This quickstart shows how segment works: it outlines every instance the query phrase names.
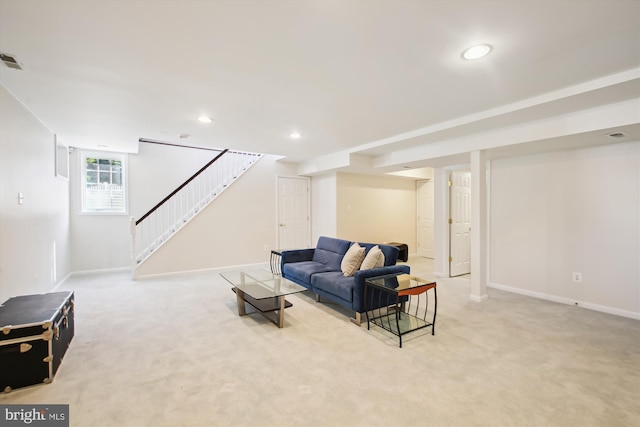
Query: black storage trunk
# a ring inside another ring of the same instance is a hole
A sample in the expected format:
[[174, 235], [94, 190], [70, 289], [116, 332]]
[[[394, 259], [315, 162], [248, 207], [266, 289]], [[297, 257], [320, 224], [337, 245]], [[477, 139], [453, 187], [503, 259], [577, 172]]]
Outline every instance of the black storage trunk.
[[74, 292], [56, 292], [46, 294], [22, 296], [11, 298], [0, 306], [0, 390], [7, 392], [17, 388], [43, 383], [50, 383], [57, 371], [74, 334]]

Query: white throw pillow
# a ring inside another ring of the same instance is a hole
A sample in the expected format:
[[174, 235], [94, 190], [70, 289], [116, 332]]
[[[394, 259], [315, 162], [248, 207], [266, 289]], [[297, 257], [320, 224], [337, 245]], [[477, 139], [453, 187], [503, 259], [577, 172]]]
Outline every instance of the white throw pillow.
[[350, 247], [344, 256], [341, 265], [341, 269], [345, 277], [353, 276], [360, 267], [364, 259], [365, 255], [365, 248], [361, 247], [357, 242]]
[[365, 270], [382, 267], [384, 266], [385, 257], [378, 245], [371, 248], [364, 259], [360, 268], [361, 270]]

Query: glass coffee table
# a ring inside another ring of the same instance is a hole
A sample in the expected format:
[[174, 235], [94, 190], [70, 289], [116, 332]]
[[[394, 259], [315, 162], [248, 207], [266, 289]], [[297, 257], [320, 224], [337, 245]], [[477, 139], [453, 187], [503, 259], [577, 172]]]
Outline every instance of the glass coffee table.
[[[364, 293], [364, 298], [368, 330], [371, 322], [399, 337], [399, 346], [402, 347], [402, 336], [411, 332], [431, 326], [431, 334], [434, 335], [437, 309], [437, 285], [435, 279], [424, 279], [409, 275], [400, 273], [386, 276], [373, 277], [365, 280]], [[429, 308], [429, 290], [433, 290], [433, 308]], [[368, 307], [385, 307], [384, 311], [380, 308], [371, 310], [371, 316]], [[432, 312], [432, 318], [427, 314]]]
[[249, 270], [237, 270], [227, 271], [219, 274], [233, 286], [232, 290], [236, 293], [237, 297], [238, 312], [240, 316], [247, 315], [246, 310], [245, 303], [250, 305], [280, 328], [282, 328], [284, 323], [284, 313], [285, 309], [292, 306], [291, 302], [286, 301], [285, 296], [307, 290], [308, 289], [278, 275], [266, 270], [258, 269], [253, 269]]

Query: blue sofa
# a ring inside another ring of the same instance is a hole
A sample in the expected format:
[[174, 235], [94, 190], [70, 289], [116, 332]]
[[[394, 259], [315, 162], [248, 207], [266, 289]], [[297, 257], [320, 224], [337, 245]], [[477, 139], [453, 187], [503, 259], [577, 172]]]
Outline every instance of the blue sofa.
[[[364, 297], [364, 283], [367, 278], [396, 273], [410, 273], [410, 267], [406, 265], [396, 265], [399, 252], [398, 248], [386, 245], [378, 245], [384, 255], [384, 267], [356, 271], [354, 276], [345, 277], [341, 269], [341, 263], [345, 254], [353, 242], [340, 239], [322, 236], [318, 241], [316, 248], [283, 251], [281, 261], [281, 271], [284, 277], [313, 291], [318, 301], [322, 298], [340, 305], [355, 312], [353, 322], [359, 325], [361, 321], [361, 314], [365, 312]], [[377, 244], [374, 243], [357, 243], [364, 248], [366, 253]], [[379, 299], [374, 297], [372, 301], [376, 301]], [[376, 308], [370, 304], [370, 308]]]

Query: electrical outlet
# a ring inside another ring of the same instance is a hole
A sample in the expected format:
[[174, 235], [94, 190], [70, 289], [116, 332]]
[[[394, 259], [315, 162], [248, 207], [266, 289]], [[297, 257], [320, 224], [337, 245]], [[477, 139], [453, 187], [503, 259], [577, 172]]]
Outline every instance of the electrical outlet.
[[263, 249], [264, 249], [265, 252], [269, 251], [269, 245], [267, 244], [265, 244]]
[[572, 274], [572, 278], [573, 282], [580, 283], [582, 282], [582, 273], [580, 272], [573, 272]]

